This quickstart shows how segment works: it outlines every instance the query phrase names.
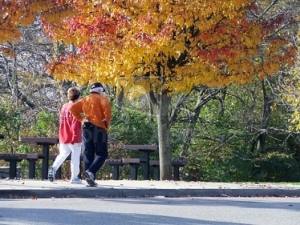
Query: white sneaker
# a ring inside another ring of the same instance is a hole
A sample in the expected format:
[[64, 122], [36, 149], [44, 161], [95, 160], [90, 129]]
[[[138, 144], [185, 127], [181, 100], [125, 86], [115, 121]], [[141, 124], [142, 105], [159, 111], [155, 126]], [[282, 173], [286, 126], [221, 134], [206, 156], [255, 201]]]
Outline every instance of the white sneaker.
[[55, 176], [56, 172], [54, 168], [52, 167], [50, 167], [48, 171], [48, 179], [51, 183], [52, 182], [55, 180]]
[[77, 178], [72, 178], [70, 181], [71, 184], [82, 184], [82, 183], [81, 179]]

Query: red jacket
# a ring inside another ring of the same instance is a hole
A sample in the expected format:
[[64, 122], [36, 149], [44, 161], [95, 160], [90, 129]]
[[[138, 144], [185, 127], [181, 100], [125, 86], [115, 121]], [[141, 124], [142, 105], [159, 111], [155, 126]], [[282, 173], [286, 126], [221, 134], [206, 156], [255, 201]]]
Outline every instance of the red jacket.
[[69, 102], [69, 103], [64, 104], [60, 112], [59, 132], [59, 142], [63, 144], [69, 144], [80, 143], [81, 141], [81, 122], [76, 119], [71, 113], [70, 111], [70, 107], [74, 104], [73, 102]]

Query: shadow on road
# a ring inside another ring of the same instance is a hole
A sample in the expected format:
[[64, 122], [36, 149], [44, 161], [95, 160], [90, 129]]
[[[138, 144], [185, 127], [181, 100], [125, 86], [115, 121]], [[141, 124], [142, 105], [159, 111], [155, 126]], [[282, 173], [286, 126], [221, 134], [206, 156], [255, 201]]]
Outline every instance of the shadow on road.
[[57, 209], [42, 209], [32, 208], [28, 209], [24, 208], [0, 208], [0, 225], [19, 224], [17, 225], [28, 224], [37, 224], [41, 225], [45, 224], [50, 225], [64, 225], [68, 224], [77, 225], [119, 225], [168, 225], [207, 225], [211, 224], [218, 225], [249, 225], [244, 223], [238, 223], [222, 222], [203, 220], [192, 219], [176, 217], [154, 215], [123, 213], [117, 213], [95, 212], [73, 210]]
[[186, 199], [182, 198], [143, 198], [133, 199], [127, 198], [129, 199], [105, 199], [105, 201], [124, 203], [135, 204], [139, 204], [152, 205], [150, 204], [159, 205], [171, 205], [194, 206], [209, 206], [213, 207], [224, 206], [232, 207], [247, 208], [251, 208], [274, 209], [280, 209], [300, 211], [300, 202], [292, 202], [284, 201], [280, 202], [277, 198], [273, 198], [277, 201], [264, 202], [262, 198], [259, 200], [252, 199], [246, 200], [245, 198], [237, 199], [233, 200], [229, 198], [222, 198], [224, 199], [216, 198], [209, 199], [207, 198], [190, 198]]

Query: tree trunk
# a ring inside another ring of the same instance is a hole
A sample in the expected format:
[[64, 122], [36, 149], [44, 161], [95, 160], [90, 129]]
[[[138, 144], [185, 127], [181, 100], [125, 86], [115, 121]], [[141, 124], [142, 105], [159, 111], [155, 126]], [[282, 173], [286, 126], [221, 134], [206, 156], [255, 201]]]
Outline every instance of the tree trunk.
[[157, 111], [158, 131], [159, 150], [160, 172], [160, 179], [163, 180], [168, 180], [172, 179], [171, 159], [170, 138], [170, 132], [169, 113], [169, 109], [171, 102], [171, 97], [166, 94], [168, 93], [163, 92], [159, 97], [158, 107]]
[[185, 137], [184, 142], [182, 148], [182, 150], [180, 154], [181, 157], [186, 157], [188, 156], [188, 152], [192, 141], [194, 130], [195, 130], [196, 122], [192, 123], [189, 123], [188, 127], [185, 132]]
[[257, 140], [257, 151], [262, 152], [265, 150], [266, 146], [267, 131], [271, 114], [272, 98], [269, 94], [268, 96], [267, 89], [265, 83], [265, 81], [262, 81], [263, 100], [263, 113], [261, 123], [261, 132]]

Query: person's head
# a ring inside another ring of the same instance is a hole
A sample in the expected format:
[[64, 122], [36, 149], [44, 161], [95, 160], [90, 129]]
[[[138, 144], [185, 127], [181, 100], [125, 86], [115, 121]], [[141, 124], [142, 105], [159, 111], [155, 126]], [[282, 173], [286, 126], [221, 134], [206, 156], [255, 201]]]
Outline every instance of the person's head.
[[98, 82], [93, 84], [90, 86], [90, 93], [98, 93], [100, 94], [105, 92], [105, 90], [102, 84]]
[[80, 93], [79, 89], [75, 87], [70, 87], [72, 88], [69, 88], [67, 92], [67, 96], [69, 100], [74, 102], [75, 101], [78, 99], [79, 99], [80, 95]]

